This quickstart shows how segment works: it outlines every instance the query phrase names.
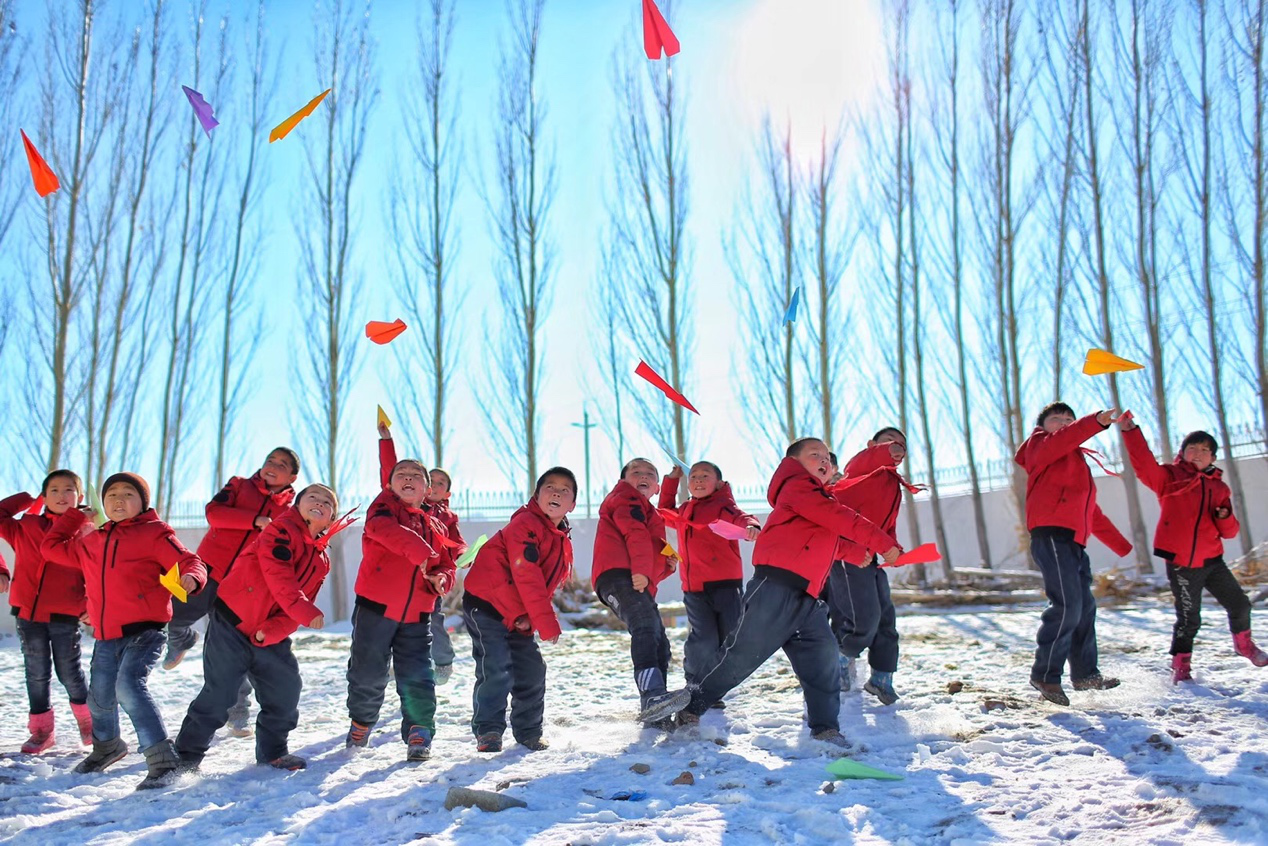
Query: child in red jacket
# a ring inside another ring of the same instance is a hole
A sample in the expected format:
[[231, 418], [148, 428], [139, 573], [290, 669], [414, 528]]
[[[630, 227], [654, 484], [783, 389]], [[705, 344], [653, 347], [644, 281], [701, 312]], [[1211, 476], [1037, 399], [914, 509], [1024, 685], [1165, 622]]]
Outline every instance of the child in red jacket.
[[479, 752], [500, 752], [506, 724], [507, 696], [511, 698], [511, 728], [516, 741], [533, 752], [549, 746], [542, 736], [546, 667], [533, 637], [535, 631], [543, 641], [556, 643], [561, 629], [551, 600], [555, 591], [571, 573], [572, 549], [566, 515], [574, 509], [577, 491], [576, 475], [564, 467], [552, 467], [538, 478], [533, 498], [513, 515], [510, 521], [481, 548], [464, 583], [463, 614], [471, 639], [476, 671], [472, 725]]
[[407, 746], [407, 761], [418, 762], [429, 759], [435, 728], [435, 684], [430, 655], [431, 642], [430, 619], [440, 597], [450, 590], [456, 575], [445, 529], [424, 506], [430, 485], [428, 469], [414, 458], [397, 461], [391, 435], [380, 438], [380, 471], [383, 490], [369, 507], [363, 535], [363, 555], [355, 585], [352, 644], [347, 673], [350, 727], [346, 740], [347, 747], [366, 747], [370, 730], [378, 720], [388, 679], [388, 661], [392, 661], [402, 714], [401, 735]]
[[1031, 553], [1043, 576], [1049, 605], [1042, 615], [1035, 660], [1031, 672], [1031, 684], [1048, 701], [1065, 706], [1070, 702], [1060, 683], [1067, 659], [1070, 665], [1072, 684], [1076, 690], [1107, 689], [1118, 686], [1119, 681], [1100, 674], [1095, 627], [1096, 605], [1092, 590], [1091, 564], [1085, 549], [1089, 533], [1096, 536], [1121, 558], [1133, 548], [1096, 505], [1096, 490], [1082, 443], [1106, 429], [1113, 420], [1114, 408], [1076, 420], [1072, 409], [1063, 402], [1053, 402], [1040, 412], [1035, 430], [1016, 452], [1015, 462], [1027, 471], [1026, 522], [1031, 538]]
[[147, 678], [158, 660], [165, 642], [163, 628], [172, 616], [172, 594], [158, 579], [175, 565], [183, 589], [192, 595], [206, 583], [206, 571], [202, 562], [179, 542], [173, 530], [149, 507], [149, 488], [144, 479], [134, 473], [117, 473], [104, 480], [102, 502], [107, 522], [96, 531], [82, 532], [90, 517], [82, 509], [68, 509], [49, 529], [40, 550], [52, 562], [81, 567], [85, 575], [88, 619], [96, 639], [91, 665], [88, 702], [93, 722], [93, 752], [74, 768], [77, 773], [98, 772], [126, 755], [129, 749], [120, 736], [118, 710], [121, 705], [134, 727], [149, 770], [138, 790], [163, 786], [176, 768], [177, 757], [158, 710], [147, 688]]
[[645, 719], [658, 719], [681, 710], [680, 724], [693, 725], [710, 706], [745, 679], [782, 647], [803, 689], [811, 737], [840, 746], [847, 744], [839, 729], [840, 689], [838, 650], [823, 603], [819, 601], [838, 544], [845, 538], [883, 556], [887, 563], [896, 560], [901, 551], [894, 539], [851, 509], [838, 503], [824, 486], [831, 474], [828, 448], [820, 439], [806, 437], [791, 444], [770, 482], [767, 498], [773, 509], [755, 544], [753, 576], [746, 589], [744, 611], [737, 627], [697, 686], [668, 695], [641, 716]]
[[[448, 472], [438, 467], [430, 470], [431, 487], [427, 500], [431, 512], [445, 528], [447, 536], [455, 545], [450, 548], [451, 554], [456, 560], [466, 552], [467, 545], [460, 531], [458, 516], [450, 506], [452, 480]], [[451, 638], [445, 624], [444, 603], [439, 603], [431, 617], [432, 653], [436, 683], [445, 684], [452, 676], [452, 666], [455, 656]]]
[[[878, 698], [885, 705], [891, 705], [900, 698], [893, 689], [893, 675], [897, 668], [899, 647], [896, 613], [890, 594], [887, 571], [859, 545], [842, 543], [829, 576], [827, 594], [829, 618], [841, 651], [842, 690], [851, 690], [855, 663], [866, 648], [871, 674], [863, 689]], [[847, 464], [842, 479], [832, 487], [838, 501], [856, 511], [890, 536], [896, 536], [896, 525], [905, 482], [897, 469], [906, 455], [906, 436], [896, 427], [886, 427], [877, 432]]]
[[[260, 469], [249, 477], [232, 477], [204, 508], [209, 528], [196, 552], [208, 569], [208, 581], [206, 587], [186, 603], [176, 605], [167, 634], [167, 652], [162, 665], [164, 670], [174, 669], [198, 640], [192, 625], [207, 616], [215, 601], [219, 582], [226, 576], [239, 554], [259, 535], [260, 531], [290, 507], [295, 495], [293, 486], [300, 468], [299, 458], [291, 448], [279, 447], [269, 453]], [[238, 698], [229, 714], [230, 732], [236, 736], [248, 736], [250, 683], [244, 680]]]
[[[50, 702], [50, 682], [53, 669], [65, 689], [84, 745], [92, 744], [91, 714], [87, 704], [88, 688], [82, 671], [79, 622], [87, 607], [83, 572], [78, 566], [70, 567], [50, 562], [39, 550], [53, 520], [82, 503], [82, 481], [73, 471], [54, 470], [44, 479], [39, 500], [23, 492], [0, 501], [0, 535], [15, 551], [16, 574], [10, 584], [9, 572], [0, 560], [0, 594], [8, 589], [24, 661], [29, 710], [28, 728], [30, 736], [20, 749], [25, 754], [37, 754], [55, 745], [54, 714]], [[43, 499], [43, 512], [25, 513]]]
[[235, 562], [221, 584], [217, 600], [210, 617], [203, 661], [204, 685], [190, 706], [174, 745], [185, 770], [198, 769], [214, 734], [229, 719], [229, 711], [244, 679], [250, 678], [260, 704], [256, 737], [256, 762], [287, 770], [305, 769], [305, 760], [288, 752], [288, 734], [298, 725], [298, 705], [302, 683], [290, 636], [301, 626], [321, 630], [325, 618], [314, 601], [330, 569], [323, 535], [334, 519], [339, 504], [333, 489], [314, 483], [301, 492], [294, 507], [288, 509], [267, 525]]
[[738, 542], [719, 535], [708, 526], [718, 520], [745, 529], [747, 541], [756, 541], [760, 528], [759, 520], [738, 508], [729, 484], [723, 480], [720, 468], [711, 462], [701, 460], [691, 466], [687, 484], [691, 497], [679, 507], [676, 497], [682, 469], [676, 465], [662, 481], [659, 504], [662, 515], [677, 534], [680, 562], [679, 569], [690, 631], [683, 648], [684, 675], [689, 685], [697, 682], [726, 638], [735, 628], [742, 612], [743, 567]]
[[1173, 463], [1164, 467], [1157, 462], [1137, 424], [1127, 412], [1119, 421], [1131, 464], [1141, 480], [1160, 497], [1161, 513], [1154, 540], [1154, 553], [1165, 560], [1176, 614], [1171, 645], [1173, 683], [1191, 680], [1191, 654], [1195, 637], [1201, 625], [1201, 599], [1204, 588], [1226, 609], [1236, 652], [1260, 667], [1268, 665], [1268, 656], [1255, 645], [1250, 632], [1251, 602], [1223, 559], [1223, 541], [1237, 536], [1241, 528], [1232, 508], [1231, 492], [1214, 463], [1219, 444], [1204, 430], [1187, 434]]
[[[666, 540], [664, 520], [651, 504], [650, 497], [659, 491], [659, 475], [655, 466], [645, 458], [634, 458], [623, 467], [620, 480], [601, 504], [592, 561], [592, 584], [597, 595], [630, 630], [633, 668], [643, 710], [667, 694], [666, 679], [670, 658], [670, 647], [655, 599], [656, 586], [675, 570], [676, 557]], [[658, 722], [645, 720], [648, 727]]]

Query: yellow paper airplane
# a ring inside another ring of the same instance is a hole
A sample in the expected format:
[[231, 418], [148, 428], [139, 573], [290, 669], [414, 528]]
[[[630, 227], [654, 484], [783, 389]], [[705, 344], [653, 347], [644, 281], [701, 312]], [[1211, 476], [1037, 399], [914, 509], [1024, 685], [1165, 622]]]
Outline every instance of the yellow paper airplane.
[[377, 407], [377, 423], [390, 429], [392, 422], [380, 404]]
[[179, 572], [178, 565], [174, 565], [171, 570], [159, 576], [160, 583], [170, 591], [176, 599], [182, 602], [187, 602], [188, 596], [187, 592], [181, 584], [181, 577]]
[[661, 554], [675, 560], [679, 560], [679, 556], [672, 546], [667, 541]]
[[1104, 350], [1096, 349], [1089, 349], [1084, 363], [1082, 372], [1086, 375], [1099, 375], [1143, 369], [1144, 365], [1124, 359]]
[[327, 89], [273, 129], [269, 136], [269, 142], [272, 143], [285, 137], [298, 123], [311, 114], [314, 110], [330, 92], [333, 89]]

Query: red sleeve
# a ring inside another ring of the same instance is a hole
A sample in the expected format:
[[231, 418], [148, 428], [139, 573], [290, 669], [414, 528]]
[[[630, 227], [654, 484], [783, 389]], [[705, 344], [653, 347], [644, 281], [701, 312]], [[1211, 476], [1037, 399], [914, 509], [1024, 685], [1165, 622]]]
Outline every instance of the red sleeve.
[[1107, 428], [1099, 423], [1096, 414], [1090, 414], [1051, 434], [1041, 431], [1033, 435], [1024, 446], [1024, 466], [1028, 473], [1033, 474], [1077, 450], [1084, 442]]
[[3, 557], [4, 556], [0, 556], [0, 576], [3, 576], [7, 578], [11, 578], [11, 574]]
[[0, 537], [12, 547], [16, 547], [16, 539], [20, 530], [19, 521], [16, 517], [37, 500], [28, 493], [22, 492], [0, 500]]
[[843, 469], [844, 477], [861, 477], [886, 466], [895, 466], [889, 444], [882, 443], [874, 446], [868, 447], [856, 454]]
[[735, 525], [747, 528], [761, 528], [760, 521], [754, 516], [740, 510], [732, 495], [723, 507], [721, 514], [722, 519]]
[[420, 534], [400, 523], [387, 507], [381, 507], [366, 520], [364, 528], [365, 535], [378, 542], [394, 552], [405, 557], [413, 565], [422, 565], [436, 556], [436, 552]]
[[661, 570], [657, 562], [659, 550], [652, 550], [656, 541], [649, 529], [647, 523], [650, 515], [644, 513], [644, 507], [637, 497], [630, 497], [613, 509], [613, 520], [624, 541], [630, 563], [631, 573], [644, 575], [654, 585]]
[[677, 501], [677, 494], [679, 483], [679, 478], [666, 475], [662, 480], [658, 503], [658, 508], [669, 510], [676, 513], [680, 510]]
[[1229, 539], [1239, 536], [1240, 530], [1240, 524], [1232, 505], [1231, 494], [1226, 494], [1221, 501], [1216, 503], [1213, 510], [1226, 507], [1229, 511], [1229, 516], [1222, 518], [1211, 516], [1217, 529], [1222, 538]]
[[389, 486], [392, 472], [397, 460], [393, 438], [379, 438], [379, 455], [381, 486], [385, 488]]
[[239, 477], [232, 477], [215, 497], [206, 505], [205, 512], [210, 527], [220, 529], [240, 530], [249, 531], [255, 528], [256, 511], [236, 507], [237, 493], [240, 485], [250, 482]]
[[450, 550], [441, 550], [439, 554], [428, 562], [425, 569], [426, 575], [431, 576], [439, 575], [443, 576], [441, 594], [445, 594], [452, 590], [456, 582], [456, 569], [455, 560]]
[[1096, 537], [1118, 556], [1123, 557], [1132, 551], [1133, 546], [1104, 514], [1098, 506], [1093, 510], [1091, 533]]
[[803, 482], [797, 482], [795, 489], [789, 490], [788, 494], [793, 501], [788, 504], [793, 511], [808, 520], [832, 531], [839, 536], [865, 547], [872, 552], [881, 553], [899, 545], [896, 540], [848, 506], [843, 505], [809, 478]]
[[206, 567], [199, 557], [182, 545], [172, 528], [162, 523], [163, 531], [155, 546], [154, 554], [165, 572], [176, 565], [180, 576], [190, 575], [197, 581], [197, 588], [191, 593], [197, 593], [205, 586], [207, 578]]
[[467, 551], [468, 545], [461, 533], [459, 526], [459, 521], [456, 514], [450, 510], [449, 515], [450, 519], [446, 522], [445, 526], [448, 538], [457, 544], [452, 551], [454, 558], [459, 557]]
[[[279, 643], [295, 632], [295, 626], [290, 617], [284, 614], [276, 614], [266, 618], [260, 625], [258, 630], [264, 633], [264, 641], [256, 641], [253, 632], [250, 637], [253, 644], [260, 647], [269, 646]], [[309, 622], [318, 615], [309, 618]]]
[[264, 531], [257, 544], [257, 555], [264, 581], [277, 604], [290, 619], [301, 625], [306, 625], [322, 613], [301, 588], [296, 580], [295, 557], [301, 555], [307, 543], [304, 538], [293, 538], [282, 528], [274, 529], [271, 523]]
[[1131, 466], [1144, 484], [1160, 496], [1164, 493], [1167, 485], [1171, 480], [1171, 476], [1158, 462], [1150, 449], [1141, 429], [1137, 427], [1123, 432], [1123, 438]]
[[83, 542], [80, 530], [89, 520], [87, 513], [75, 508], [70, 508], [52, 523], [41, 544], [41, 555], [50, 562], [73, 568], [81, 567], [78, 555], [83, 548]]
[[550, 592], [545, 581], [540, 560], [541, 546], [537, 541], [529, 537], [525, 525], [519, 521], [512, 521], [506, 528], [504, 535], [512, 580], [528, 614], [532, 626], [543, 640], [549, 640], [560, 635], [560, 629], [553, 605]]

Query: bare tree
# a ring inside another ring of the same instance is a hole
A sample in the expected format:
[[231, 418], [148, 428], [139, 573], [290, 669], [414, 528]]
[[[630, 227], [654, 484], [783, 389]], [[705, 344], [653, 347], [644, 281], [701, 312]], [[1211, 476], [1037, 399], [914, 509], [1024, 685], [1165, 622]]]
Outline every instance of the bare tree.
[[537, 455], [541, 430], [539, 399], [543, 363], [542, 330], [549, 309], [554, 271], [554, 251], [548, 239], [548, 215], [555, 192], [555, 173], [552, 159], [545, 150], [542, 128], [547, 109], [536, 93], [542, 16], [545, 0], [507, 0], [512, 22], [511, 39], [501, 47], [495, 142], [497, 166], [495, 192], [484, 192], [497, 250], [495, 270], [501, 307], [501, 331], [489, 331], [497, 340], [493, 354], [493, 376], [487, 392], [477, 395], [485, 416], [493, 422], [490, 432], [502, 455], [510, 456], [525, 474], [527, 491], [532, 490], [537, 474]]
[[628, 364], [631, 357], [625, 347], [620, 322], [620, 295], [618, 291], [619, 275], [615, 267], [616, 260], [609, 243], [603, 245], [601, 274], [595, 285], [599, 295], [597, 302], [592, 305], [593, 316], [592, 325], [602, 326], [602, 336], [595, 336], [597, 360], [599, 361], [601, 378], [612, 397], [612, 404], [599, 403], [599, 424], [614, 446], [618, 457], [626, 456], [625, 420], [622, 411], [622, 398], [629, 390], [631, 373]]
[[[420, 377], [403, 380], [409, 401], [430, 443], [432, 460], [438, 467], [445, 464], [445, 412], [455, 368], [455, 349], [459, 339], [454, 315], [461, 301], [449, 278], [458, 249], [458, 232], [452, 213], [458, 186], [462, 152], [455, 126], [459, 109], [449, 71], [454, 21], [453, 0], [429, 0], [425, 17], [419, 21], [417, 36], [416, 77], [405, 96], [407, 160], [396, 164], [399, 176], [393, 180], [389, 220], [396, 249], [396, 288], [409, 323], [417, 328], [419, 343], [395, 346], [399, 363]], [[417, 368], [418, 347], [425, 351], [426, 366]], [[414, 115], [424, 116], [426, 120], [414, 122]]]
[[[13, 0], [0, 0], [0, 125], [11, 127], [15, 125], [14, 117], [20, 104], [19, 99], [26, 79], [25, 66], [27, 55], [27, 45], [16, 30]], [[19, 166], [10, 166], [0, 173], [0, 248], [4, 245], [14, 222], [23, 196], [22, 190], [31, 190], [24, 183], [26, 175]]]

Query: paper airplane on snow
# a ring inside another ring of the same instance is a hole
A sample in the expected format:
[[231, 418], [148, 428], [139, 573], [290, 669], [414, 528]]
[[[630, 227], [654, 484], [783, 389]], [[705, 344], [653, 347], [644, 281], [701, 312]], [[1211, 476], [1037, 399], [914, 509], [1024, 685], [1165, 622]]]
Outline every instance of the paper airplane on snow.
[[214, 117], [212, 105], [208, 104], [200, 93], [186, 86], [182, 85], [183, 90], [208, 138], [211, 138], [211, 130], [219, 125], [219, 121]]
[[680, 393], [672, 387], [644, 361], [640, 360], [639, 365], [634, 372], [662, 391], [670, 400], [699, 415], [698, 410]]
[[672, 31], [653, 0], [643, 0], [643, 32], [645, 52], [649, 59], [656, 60], [661, 56], [662, 48], [666, 57], [672, 56], [680, 52], [680, 43]]
[[892, 564], [882, 564], [883, 567], [895, 567], [936, 562], [941, 560], [941, 555], [934, 543], [926, 543], [900, 555]]
[[314, 110], [333, 89], [327, 89], [311, 100], [302, 108], [277, 126], [269, 134], [269, 143], [282, 139], [293, 130], [298, 123], [311, 114]]
[[407, 325], [399, 318], [390, 323], [379, 321], [370, 321], [366, 323], [365, 332], [367, 338], [380, 345], [386, 344], [393, 340], [407, 329]]
[[1144, 369], [1143, 365], [1117, 356], [1107, 351], [1093, 348], [1088, 351], [1082, 371], [1086, 375], [1100, 375]]
[[801, 293], [801, 287], [799, 286], [793, 292], [790, 303], [784, 315], [783, 323], [787, 324], [795, 322]]
[[732, 523], [720, 520], [716, 520], [708, 524], [710, 529], [716, 534], [728, 540], [747, 540], [747, 529]]
[[468, 547], [467, 551], [460, 556], [455, 563], [456, 568], [461, 569], [468, 567], [475, 559], [478, 553], [488, 540], [487, 534], [481, 534], [475, 542]]
[[887, 772], [852, 760], [848, 758], [841, 758], [828, 765], [826, 769], [830, 774], [839, 779], [867, 779], [890, 780], [904, 780], [904, 775]]
[[377, 424], [390, 429], [392, 422], [381, 405], [377, 405]]
[[159, 579], [160, 583], [170, 591], [176, 599], [182, 602], [187, 602], [188, 596], [187, 592], [181, 584], [181, 577], [179, 571], [179, 565], [174, 565], [170, 570], [160, 575]]
[[59, 180], [37, 150], [24, 131], [20, 130], [35, 189], [40, 197], [44, 197], [58, 190], [60, 186]]

